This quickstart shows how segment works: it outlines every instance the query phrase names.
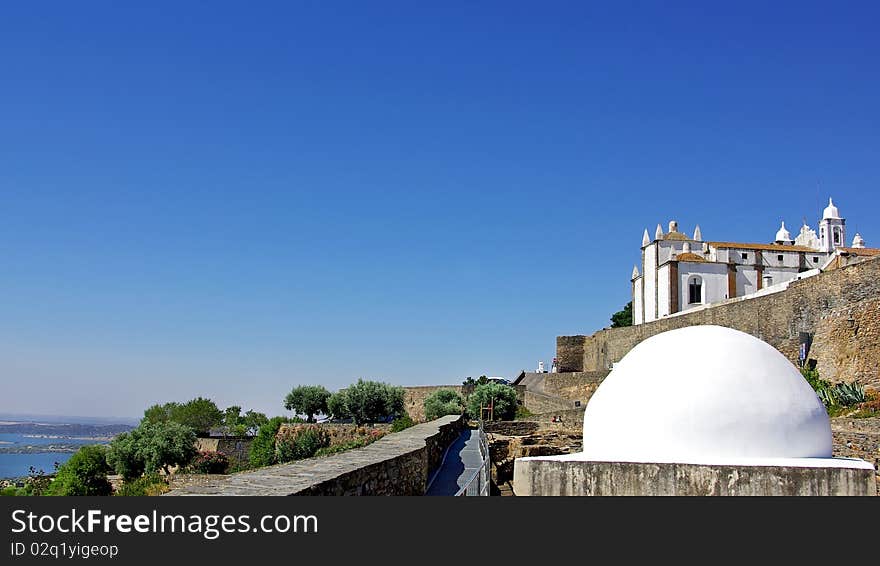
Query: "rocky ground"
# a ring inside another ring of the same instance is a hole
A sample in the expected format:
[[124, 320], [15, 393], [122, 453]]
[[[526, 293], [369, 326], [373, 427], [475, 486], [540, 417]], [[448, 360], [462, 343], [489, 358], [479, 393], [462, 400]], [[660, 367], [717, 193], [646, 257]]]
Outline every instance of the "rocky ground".
[[489, 444], [490, 456], [492, 463], [491, 471], [493, 486], [493, 495], [509, 496], [513, 494], [512, 487], [514, 459], [521, 457], [566, 454], [580, 451], [582, 447], [582, 433], [580, 428], [558, 426], [554, 424], [520, 421], [500, 422], [485, 425]]
[[[515, 421], [489, 424], [486, 429], [489, 441], [492, 464], [492, 478], [495, 488], [494, 495], [512, 495], [513, 462], [517, 457], [565, 454], [580, 451], [582, 446], [582, 433], [580, 428], [557, 423]], [[833, 453], [835, 457], [859, 458], [870, 462], [880, 471], [880, 417], [858, 419], [843, 417], [831, 419], [833, 438]], [[880, 475], [877, 476], [878, 495], [880, 495]]]

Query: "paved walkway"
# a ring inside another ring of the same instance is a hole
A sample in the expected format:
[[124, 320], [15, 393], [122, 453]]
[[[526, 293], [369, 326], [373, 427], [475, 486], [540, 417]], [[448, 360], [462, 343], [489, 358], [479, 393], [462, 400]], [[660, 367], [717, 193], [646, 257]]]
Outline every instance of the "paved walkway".
[[479, 431], [469, 429], [462, 432], [459, 438], [451, 445], [441, 466], [428, 489], [426, 496], [454, 496], [471, 476], [483, 463], [479, 445]]

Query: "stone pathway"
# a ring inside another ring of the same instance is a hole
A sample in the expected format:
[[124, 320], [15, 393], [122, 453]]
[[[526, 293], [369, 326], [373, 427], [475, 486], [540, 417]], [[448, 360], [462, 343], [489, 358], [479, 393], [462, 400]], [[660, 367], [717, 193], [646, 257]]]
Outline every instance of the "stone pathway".
[[462, 486], [463, 487], [472, 474], [481, 467], [483, 461], [479, 446], [479, 431], [470, 429], [462, 432], [461, 436], [450, 446], [445, 459], [429, 487], [426, 495], [433, 496], [454, 496]]

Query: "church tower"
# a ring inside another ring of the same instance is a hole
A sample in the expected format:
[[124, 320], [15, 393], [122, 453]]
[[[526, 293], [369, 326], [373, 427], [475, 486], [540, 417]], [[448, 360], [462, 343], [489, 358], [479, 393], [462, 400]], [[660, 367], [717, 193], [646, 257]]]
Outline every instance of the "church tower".
[[819, 224], [820, 231], [819, 238], [821, 251], [830, 252], [836, 248], [845, 246], [846, 237], [845, 226], [845, 219], [841, 218], [838, 208], [833, 204], [833, 200], [829, 197], [829, 205], [824, 209], [822, 219]]

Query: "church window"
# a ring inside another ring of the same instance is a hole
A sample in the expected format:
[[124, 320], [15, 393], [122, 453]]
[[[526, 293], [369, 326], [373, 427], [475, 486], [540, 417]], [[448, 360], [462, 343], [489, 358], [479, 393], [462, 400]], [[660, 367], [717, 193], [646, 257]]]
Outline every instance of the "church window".
[[815, 256], [813, 258], [813, 262], [816, 263], [820, 262], [819, 261], [819, 257]]
[[748, 259], [748, 254], [746, 253], [742, 253], [742, 259], [745, 261], [749, 260]]
[[840, 243], [840, 232], [837, 230], [835, 230], [834, 233], [834, 243], [837, 245], [841, 244]]
[[702, 280], [698, 277], [692, 277], [689, 282], [688, 288], [689, 290], [689, 304], [697, 304], [702, 302]]
[[780, 262], [784, 260], [784, 256], [781, 254], [777, 256], [778, 261], [780, 261]]

